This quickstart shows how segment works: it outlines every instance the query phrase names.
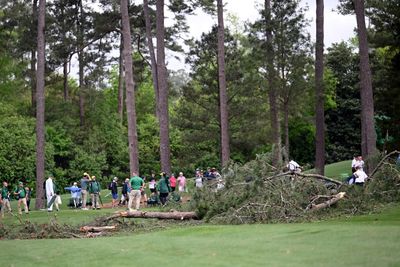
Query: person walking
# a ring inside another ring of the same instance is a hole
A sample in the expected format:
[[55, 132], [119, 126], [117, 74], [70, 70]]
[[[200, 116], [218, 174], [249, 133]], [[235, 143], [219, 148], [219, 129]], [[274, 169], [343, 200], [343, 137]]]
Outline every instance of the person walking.
[[82, 206], [82, 210], [88, 210], [86, 206], [87, 201], [88, 189], [89, 184], [90, 180], [90, 178], [89, 174], [85, 172], [80, 182], [81, 186], [81, 190]]
[[18, 186], [14, 192], [15, 197], [18, 199], [18, 212], [21, 216], [22, 214], [21, 204], [25, 205], [24, 206], [25, 215], [26, 214], [30, 213], [29, 212], [26, 200], [26, 192], [23, 182], [19, 182]]
[[157, 185], [157, 188], [160, 194], [160, 200], [163, 206], [164, 205], [165, 205], [167, 201], [167, 198], [170, 191], [171, 193], [171, 188], [169, 182], [169, 180], [164, 172], [163, 172], [159, 175], [161, 175], [161, 179], [159, 181]]
[[91, 196], [92, 204], [92, 209], [100, 209], [99, 197], [101, 189], [100, 183], [96, 180], [96, 176], [92, 176], [89, 185], [89, 192]]
[[48, 212], [52, 212], [53, 208], [53, 204], [55, 200], [56, 197], [54, 188], [53, 177], [49, 176], [45, 183], [45, 187], [47, 202], [47, 208]]
[[139, 210], [140, 206], [141, 194], [141, 189], [143, 188], [144, 184], [143, 179], [138, 176], [137, 173], [133, 172], [130, 180], [131, 192], [130, 190], [129, 196], [128, 209], [129, 211], [133, 211], [132, 206], [134, 200], [135, 202], [135, 209], [136, 211]]
[[129, 199], [130, 187], [130, 182], [129, 178], [126, 178], [122, 188], [121, 197], [119, 204], [120, 205], [125, 205], [126, 203]]
[[169, 181], [171, 189], [171, 192], [174, 192], [176, 188], [177, 180], [174, 174], [173, 172], [169, 178]]
[[179, 192], [186, 192], [186, 179], [182, 172], [180, 172], [178, 177], [177, 179], [179, 190]]
[[5, 181], [3, 181], [3, 186], [1, 190], [0, 198], [1, 210], [1, 215], [3, 219], [4, 217], [4, 215], [6, 208], [10, 214], [12, 211], [10, 204], [10, 193], [8, 189], [8, 183]]
[[112, 198], [112, 208], [117, 207], [118, 193], [117, 183], [118, 179], [117, 177], [114, 177], [112, 183], [111, 181], [110, 187], [109, 189], [111, 190]]

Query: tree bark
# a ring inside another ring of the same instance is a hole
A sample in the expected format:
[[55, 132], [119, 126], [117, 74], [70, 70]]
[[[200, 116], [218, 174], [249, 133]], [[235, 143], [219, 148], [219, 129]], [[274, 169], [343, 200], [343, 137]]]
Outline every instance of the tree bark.
[[156, 25], [157, 47], [157, 72], [158, 82], [159, 104], [159, 115], [160, 137], [160, 148], [161, 170], [169, 174], [171, 173], [170, 154], [169, 126], [168, 96], [167, 71], [165, 63], [165, 38], [164, 15], [164, 0], [158, 0], [156, 5], [157, 13]]
[[315, 149], [316, 153], [315, 168], [318, 174], [324, 175], [325, 157], [325, 137], [324, 98], [324, 87], [323, 80], [324, 66], [323, 62], [324, 44], [324, 0], [317, 0], [316, 3], [317, 8], [316, 9], [316, 50], [315, 73], [316, 97], [316, 144]]
[[124, 99], [124, 82], [125, 76], [124, 78], [123, 58], [123, 37], [121, 33], [120, 48], [119, 67], [119, 74], [118, 93], [118, 113], [121, 124], [122, 124], [123, 120], [124, 108], [124, 103], [123, 105]]
[[68, 80], [68, 62], [67, 58], [65, 58], [63, 64], [63, 91], [64, 101], [68, 101], [69, 97]]
[[79, 3], [79, 8], [78, 29], [78, 42], [79, 50], [78, 54], [79, 74], [79, 108], [80, 120], [80, 124], [82, 127], [85, 123], [85, 113], [84, 106], [85, 108], [84, 92], [85, 88], [84, 83], [84, 67], [83, 48], [83, 44], [84, 40], [83, 36], [84, 32], [83, 25], [84, 20], [83, 7], [82, 0], [80, 0]]
[[[377, 140], [374, 124], [374, 110], [373, 93], [371, 77], [371, 71], [369, 61], [369, 52], [367, 36], [367, 31], [365, 23], [365, 13], [364, 0], [353, 0], [355, 9], [359, 42], [360, 66], [360, 72], [361, 118], [362, 130], [361, 136], [362, 138], [361, 142], [362, 154], [365, 159], [367, 159], [372, 156], [377, 152], [376, 143], [376, 138]], [[374, 167], [370, 164], [367, 164], [368, 173], [372, 171]]]
[[267, 57], [267, 63], [268, 87], [268, 92], [270, 108], [270, 114], [272, 135], [273, 149], [273, 166], [276, 167], [281, 164], [281, 136], [279, 116], [276, 87], [275, 78], [276, 80], [276, 73], [274, 67], [274, 59], [273, 38], [272, 31], [271, 4], [271, 0], [265, 0], [265, 9], [266, 31]]
[[[30, 69], [31, 67], [31, 98], [32, 116], [36, 115], [36, 54], [37, 46], [33, 46], [31, 52]], [[32, 11], [32, 18], [33, 16], [32, 25], [32, 32], [35, 32], [38, 25], [38, 8], [37, 6], [38, 0], [34, 0], [33, 2]]]
[[229, 135], [228, 111], [227, 94], [226, 82], [225, 69], [225, 54], [224, 31], [223, 6], [222, 0], [217, 0], [218, 18], [218, 70], [219, 92], [220, 114], [220, 124], [221, 156], [221, 163], [224, 168], [228, 163], [230, 158]]
[[109, 220], [122, 217], [127, 218], [151, 218], [166, 219], [181, 220], [194, 219], [198, 219], [198, 218], [195, 212], [157, 212], [135, 211], [129, 212], [123, 211], [107, 218], [107, 220]]
[[159, 118], [159, 92], [158, 85], [157, 64], [156, 57], [155, 55], [153, 41], [151, 27], [151, 23], [149, 11], [148, 0], [144, 0], [143, 2], [144, 8], [145, 25], [146, 31], [146, 38], [147, 40], [150, 57], [151, 63], [151, 70], [152, 74], [153, 86], [155, 94], [155, 106], [156, 104], [155, 111], [156, 117]]
[[128, 0], [121, 0], [121, 13], [122, 23], [123, 45], [123, 56], [125, 75], [126, 99], [126, 104], [128, 127], [129, 156], [130, 162], [130, 170], [131, 174], [134, 172], [139, 173], [138, 145], [137, 129], [136, 120], [135, 97], [135, 84], [133, 76], [132, 50], [131, 39], [130, 23], [128, 9]]
[[39, 209], [43, 207], [44, 198], [41, 197], [44, 195], [43, 188], [43, 183], [45, 179], [45, 108], [45, 70], [45, 10], [46, 0], [40, 0], [39, 3], [38, 24], [37, 35], [37, 53], [38, 57], [36, 77], [36, 141], [36, 201], [35, 208]]
[[284, 135], [285, 145], [286, 155], [288, 162], [290, 159], [290, 150], [289, 131], [289, 97], [285, 97], [284, 99], [283, 106], [283, 117], [284, 117], [283, 121], [284, 127]]
[[319, 204], [315, 204], [311, 205], [310, 211], [314, 211], [329, 207], [345, 197], [346, 193], [345, 192], [341, 192], [335, 195], [330, 199], [325, 202]]

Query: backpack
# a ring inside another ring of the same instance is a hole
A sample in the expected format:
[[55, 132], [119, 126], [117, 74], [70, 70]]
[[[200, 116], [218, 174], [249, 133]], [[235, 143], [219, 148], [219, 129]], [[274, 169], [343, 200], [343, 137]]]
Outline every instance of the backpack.
[[110, 182], [108, 186], [108, 189], [111, 190], [112, 190], [112, 186], [113, 182]]

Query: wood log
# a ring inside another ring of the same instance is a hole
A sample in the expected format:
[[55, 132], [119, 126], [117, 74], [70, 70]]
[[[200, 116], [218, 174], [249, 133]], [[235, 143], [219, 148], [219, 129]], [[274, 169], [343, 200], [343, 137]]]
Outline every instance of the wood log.
[[99, 227], [91, 226], [84, 226], [80, 228], [80, 231], [83, 232], [96, 232], [109, 231], [116, 230], [116, 226], [115, 225], [113, 226], [103, 226]]
[[313, 211], [314, 211], [329, 207], [334, 204], [338, 202], [339, 200], [344, 198], [346, 194], [345, 192], [341, 192], [335, 195], [330, 199], [322, 203], [318, 204], [312, 204], [310, 210]]
[[118, 213], [117, 213], [107, 218], [107, 220], [109, 220], [122, 217], [127, 218], [151, 218], [164, 219], [183, 220], [194, 219], [198, 219], [198, 218], [195, 212], [180, 212], [176, 211], [172, 212], [157, 212], [135, 211], [123, 211]]
[[344, 184], [342, 182], [325, 176], [317, 174], [312, 174], [298, 173], [294, 173], [298, 176], [305, 177], [315, 178], [318, 179], [323, 180], [334, 183], [335, 184], [340, 185]]

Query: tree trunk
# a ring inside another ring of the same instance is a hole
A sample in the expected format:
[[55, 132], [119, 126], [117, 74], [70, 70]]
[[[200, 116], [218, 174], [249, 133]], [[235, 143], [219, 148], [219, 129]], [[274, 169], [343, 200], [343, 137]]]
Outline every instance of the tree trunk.
[[45, 10], [46, 0], [40, 0], [39, 3], [38, 26], [37, 33], [37, 53], [38, 57], [36, 77], [36, 105], [36, 163], [36, 201], [35, 208], [38, 209], [42, 208], [44, 199], [42, 196], [44, 195], [43, 184], [45, 177], [45, 107], [45, 69]]
[[123, 105], [124, 99], [124, 78], [123, 57], [123, 37], [121, 34], [120, 47], [119, 67], [119, 74], [118, 93], [118, 112], [119, 118], [122, 125], [123, 120], [124, 108], [124, 103]]
[[[362, 133], [362, 137], [361, 144], [363, 157], [367, 159], [372, 156], [377, 152], [376, 143], [376, 134], [374, 124], [374, 110], [373, 93], [371, 77], [371, 71], [369, 61], [369, 52], [367, 36], [367, 31], [365, 23], [365, 9], [363, 0], [354, 0], [355, 11], [356, 15], [359, 43], [360, 65], [361, 113], [361, 121], [362, 125], [361, 129]], [[367, 164], [368, 173], [375, 167], [370, 164]]]
[[151, 29], [151, 24], [149, 10], [148, 4], [148, 0], [144, 0], [143, 2], [144, 6], [144, 15], [145, 19], [146, 37], [150, 56], [151, 64], [151, 68], [153, 84], [155, 95], [155, 105], [156, 105], [155, 109], [156, 109], [155, 113], [157, 118], [159, 118], [159, 93], [158, 84], [157, 67], [157, 63], [155, 54]]
[[109, 220], [121, 217], [128, 218], [151, 218], [166, 219], [181, 220], [194, 219], [198, 219], [198, 218], [195, 212], [175, 212], [177, 211], [171, 212], [157, 212], [135, 211], [131, 212], [123, 211], [118, 213], [107, 218], [107, 220]]
[[284, 126], [284, 135], [285, 145], [286, 155], [288, 162], [290, 159], [290, 152], [289, 133], [289, 97], [285, 97], [283, 105], [283, 109], [284, 121], [283, 120]]
[[131, 174], [134, 172], [139, 173], [138, 145], [137, 129], [136, 122], [135, 95], [135, 84], [133, 76], [132, 50], [131, 39], [130, 23], [128, 9], [128, 0], [121, 0], [121, 13], [122, 23], [123, 45], [123, 56], [125, 75], [126, 99], [126, 104], [128, 127], [129, 156], [130, 162], [130, 170]]
[[169, 174], [171, 173], [170, 156], [169, 126], [168, 96], [167, 71], [165, 63], [165, 39], [164, 16], [164, 0], [158, 0], [156, 5], [157, 11], [156, 27], [157, 43], [157, 72], [158, 82], [159, 104], [159, 114], [160, 136], [160, 148], [161, 170]]
[[276, 77], [276, 73], [274, 67], [274, 54], [273, 43], [271, 9], [271, 0], [265, 0], [265, 9], [266, 31], [267, 57], [267, 63], [268, 87], [268, 92], [270, 108], [270, 114], [272, 134], [273, 150], [273, 166], [278, 167], [281, 162], [281, 140], [280, 125], [277, 100], [276, 84], [275, 81]]
[[84, 32], [83, 25], [84, 20], [83, 7], [82, 0], [80, 0], [79, 3], [79, 8], [78, 29], [78, 42], [79, 50], [78, 54], [79, 74], [79, 107], [80, 121], [80, 125], [83, 126], [85, 122], [85, 113], [84, 106], [85, 108], [84, 92], [85, 88], [84, 83], [84, 68], [83, 47], [83, 41], [84, 43], [83, 36]]
[[[30, 63], [31, 73], [31, 98], [32, 116], [36, 115], [36, 53], [37, 47], [33, 45], [31, 52], [31, 59]], [[32, 13], [33, 20], [32, 21], [32, 33], [36, 32], [36, 29], [38, 25], [38, 14], [37, 6], [38, 0], [34, 0], [33, 2]]]
[[225, 63], [224, 30], [223, 7], [222, 0], [217, 0], [218, 16], [218, 73], [219, 89], [220, 111], [220, 127], [221, 149], [221, 163], [224, 168], [228, 163], [230, 158], [229, 135], [228, 113], [227, 94], [226, 82], [225, 71]]
[[63, 64], [63, 91], [64, 101], [68, 101], [69, 96], [68, 81], [68, 62], [67, 58], [65, 58]]
[[325, 157], [325, 131], [324, 108], [324, 90], [323, 77], [324, 67], [323, 63], [324, 43], [324, 0], [317, 0], [316, 3], [317, 4], [316, 13], [317, 20], [316, 21], [316, 50], [315, 73], [316, 95], [316, 151], [315, 168], [318, 174], [324, 175]]

